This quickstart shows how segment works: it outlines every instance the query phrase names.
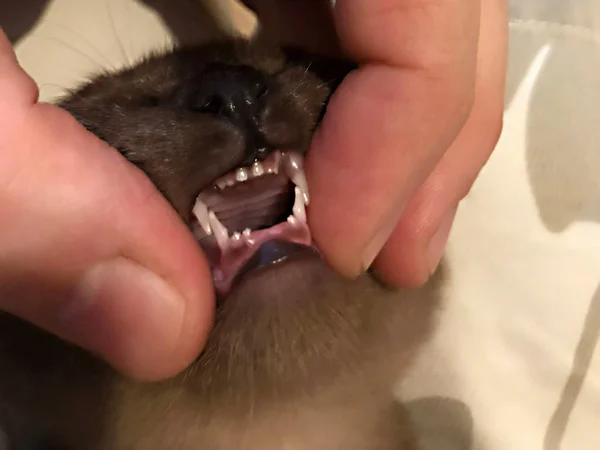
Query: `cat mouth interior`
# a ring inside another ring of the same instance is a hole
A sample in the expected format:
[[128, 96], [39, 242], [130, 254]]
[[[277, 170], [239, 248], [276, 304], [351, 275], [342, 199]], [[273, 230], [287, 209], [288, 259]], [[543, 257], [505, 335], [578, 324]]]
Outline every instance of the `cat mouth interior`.
[[311, 237], [306, 218], [306, 207], [309, 203], [308, 187], [303, 167], [303, 155], [294, 151], [274, 151], [262, 162], [256, 161], [249, 167], [240, 167], [214, 181], [212, 186], [199, 193], [193, 209], [194, 222], [192, 226], [195, 235], [208, 257], [212, 270], [216, 291], [222, 294], [228, 292], [237, 276], [251, 258], [256, 263], [255, 254], [261, 250], [257, 266], [275, 263], [285, 259], [285, 254], [279, 251], [265, 251], [265, 244], [275, 241], [305, 246], [311, 246]]

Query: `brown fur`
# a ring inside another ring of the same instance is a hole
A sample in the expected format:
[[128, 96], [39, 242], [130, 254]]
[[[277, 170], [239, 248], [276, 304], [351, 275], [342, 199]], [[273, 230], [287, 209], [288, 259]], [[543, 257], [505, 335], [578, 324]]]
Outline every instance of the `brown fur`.
[[[6, 428], [17, 449], [115, 450], [393, 450], [413, 448], [408, 427], [399, 417], [391, 389], [433, 328], [441, 274], [420, 290], [393, 290], [385, 288], [367, 274], [355, 281], [341, 279], [319, 258], [309, 255], [248, 275], [219, 306], [215, 328], [204, 352], [188, 370], [170, 381], [142, 384], [127, 380], [90, 355], [8, 315], [0, 315], [0, 427]], [[187, 99], [207, 69], [219, 62], [251, 66], [269, 77], [258, 126], [263, 139], [274, 148], [293, 148], [305, 151], [331, 92], [350, 67], [339, 61], [321, 59], [293, 50], [278, 51], [243, 42], [227, 42], [152, 57], [130, 70], [97, 78], [61, 103], [83, 124], [144, 170], [188, 224], [195, 195], [216, 177], [233, 169], [253, 155], [244, 130], [221, 118], [191, 110]]]

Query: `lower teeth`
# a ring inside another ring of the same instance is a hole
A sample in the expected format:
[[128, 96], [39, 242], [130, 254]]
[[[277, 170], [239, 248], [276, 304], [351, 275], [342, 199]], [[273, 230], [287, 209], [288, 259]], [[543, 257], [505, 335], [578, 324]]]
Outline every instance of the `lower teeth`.
[[[194, 209], [194, 213], [203, 229], [207, 235], [214, 235], [220, 248], [225, 249], [231, 242], [238, 244], [244, 242], [250, 245], [254, 244], [253, 238], [251, 239], [253, 231], [249, 228], [231, 233], [220, 221], [214, 212], [207, 209], [202, 202], [198, 201]], [[306, 216], [305, 205], [301, 189], [295, 186], [295, 196], [292, 214], [287, 217], [287, 222], [291, 225], [296, 226], [302, 223], [306, 223]]]

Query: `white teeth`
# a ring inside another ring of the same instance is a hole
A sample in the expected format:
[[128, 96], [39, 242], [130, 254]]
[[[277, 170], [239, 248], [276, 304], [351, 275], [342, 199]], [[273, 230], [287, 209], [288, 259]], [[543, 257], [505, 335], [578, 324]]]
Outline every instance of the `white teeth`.
[[[266, 165], [260, 161], [256, 161], [251, 166], [238, 168], [233, 174], [228, 174], [222, 177], [215, 182], [215, 186], [219, 189], [222, 190], [233, 185], [247, 181], [251, 178], [259, 177], [266, 173], [277, 173], [277, 169], [273, 167], [273, 162], [271, 161]], [[276, 160], [278, 165], [279, 163], [277, 158], [271, 158], [272, 160]]]
[[305, 205], [309, 205], [309, 196], [307, 179], [306, 178], [303, 167], [303, 159], [300, 154], [293, 152], [286, 152], [283, 156], [282, 162], [286, 175], [300, 188], [303, 201]]
[[197, 199], [193, 209], [193, 213], [196, 217], [199, 223], [207, 235], [212, 235], [212, 230], [210, 224], [208, 211], [207, 207], [201, 200]]
[[306, 223], [306, 214], [304, 201], [302, 195], [302, 191], [297, 185], [295, 188], [295, 200], [294, 205], [292, 210], [295, 217], [301, 222]]
[[246, 169], [242, 168], [241, 168], [236, 171], [236, 179], [238, 182], [242, 182], [247, 180], [248, 178], [248, 173]]
[[273, 154], [274, 168], [274, 173], [277, 174], [279, 173], [279, 169], [281, 164], [282, 154], [282, 153], [278, 151]]
[[[278, 174], [280, 169], [286, 174], [295, 185], [294, 189], [295, 197], [291, 215], [286, 220], [294, 226], [307, 223], [306, 207], [309, 203], [308, 185], [303, 165], [303, 157], [300, 153], [292, 151], [284, 152], [277, 151], [268, 156], [263, 162], [255, 161], [251, 166], [239, 168], [232, 174], [228, 174], [215, 181], [215, 188], [222, 189], [246, 181], [250, 178], [259, 177], [265, 174]], [[237, 246], [245, 244], [254, 245], [255, 241], [252, 237], [252, 232], [248, 227], [240, 232], [234, 232], [230, 237], [227, 229], [201, 199], [201, 195], [196, 201], [193, 212], [202, 228], [207, 235], [214, 235], [220, 248], [224, 250], [233, 245]]]
[[229, 237], [227, 228], [221, 223], [213, 212], [209, 210], [208, 217], [211, 228], [219, 245], [222, 249], [226, 248], [228, 243]]
[[259, 162], [257, 161], [252, 165], [251, 170], [252, 175], [255, 177], [263, 175], [264, 171], [263, 165]]

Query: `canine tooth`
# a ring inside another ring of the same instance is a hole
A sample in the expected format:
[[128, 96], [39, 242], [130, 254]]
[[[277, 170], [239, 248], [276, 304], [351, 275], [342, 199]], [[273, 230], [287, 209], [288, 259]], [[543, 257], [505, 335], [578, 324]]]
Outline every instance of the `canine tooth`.
[[221, 180], [219, 180], [218, 182], [217, 180], [216, 186], [221, 190], [223, 190], [227, 185], [225, 181]]
[[232, 239], [235, 241], [240, 241], [241, 239], [241, 233], [237, 232], [234, 232], [232, 235]]
[[227, 246], [229, 238], [227, 228], [221, 223], [213, 212], [209, 210], [208, 217], [211, 228], [213, 231], [216, 239], [221, 249], [225, 249]]
[[259, 162], [258, 161], [254, 163], [251, 168], [251, 172], [254, 177], [257, 177], [263, 175], [264, 171], [263, 165]]
[[242, 233], [245, 237], [249, 237], [251, 233], [251, 230], [249, 228], [245, 228], [247, 229], [244, 229]]
[[309, 195], [307, 179], [303, 167], [303, 157], [299, 153], [293, 152], [286, 152], [283, 156], [282, 160], [283, 168], [286, 174], [296, 186], [300, 188], [303, 200], [305, 205], [309, 205]]
[[282, 157], [282, 153], [279, 151], [277, 151], [273, 153], [273, 163], [274, 173], [277, 174], [279, 173]]
[[197, 199], [193, 209], [193, 213], [196, 217], [199, 223], [207, 235], [211, 235], [212, 231], [209, 219], [207, 206], [201, 200]]
[[236, 172], [235, 179], [240, 182], [246, 181], [248, 178], [248, 171], [244, 168], [239, 168]]
[[302, 191], [297, 185], [295, 188], [295, 199], [292, 211], [294, 216], [301, 222], [306, 223], [306, 214], [304, 200], [302, 196]]
[[288, 216], [287, 220], [290, 224], [295, 226], [296, 225], [298, 224], [298, 219], [293, 215], [289, 215], [291, 216]]

